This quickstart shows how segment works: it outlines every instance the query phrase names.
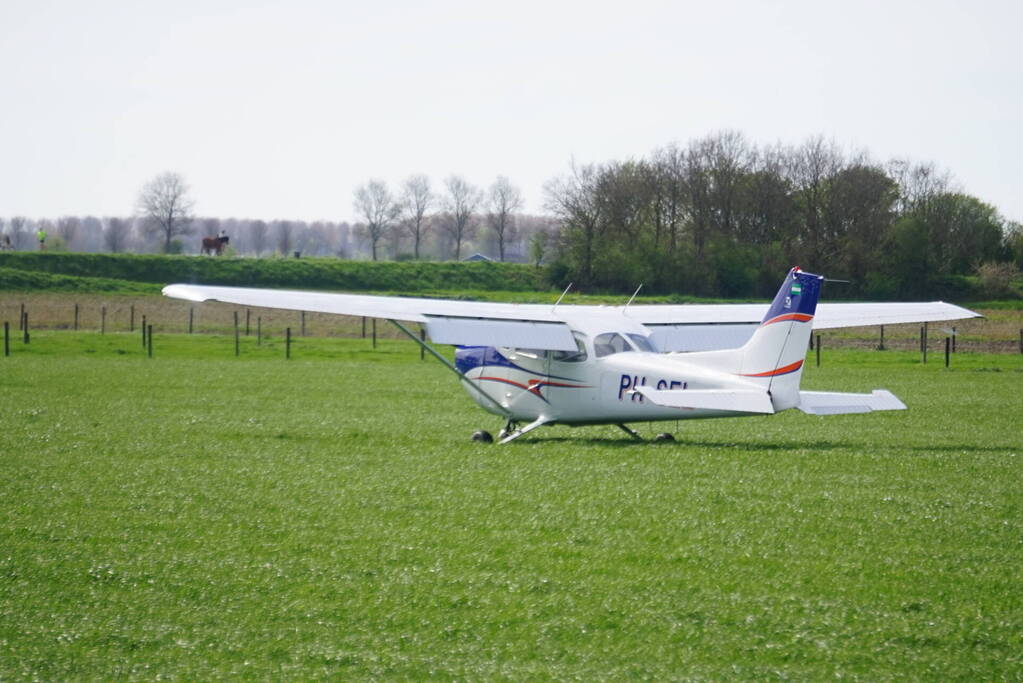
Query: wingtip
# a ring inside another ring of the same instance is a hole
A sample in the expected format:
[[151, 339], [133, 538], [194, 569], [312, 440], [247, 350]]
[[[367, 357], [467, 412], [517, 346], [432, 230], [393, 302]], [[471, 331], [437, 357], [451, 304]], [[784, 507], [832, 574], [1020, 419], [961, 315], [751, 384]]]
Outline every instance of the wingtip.
[[202, 295], [187, 285], [183, 284], [173, 284], [165, 286], [162, 290], [162, 294], [167, 297], [181, 299], [196, 302], [202, 302], [207, 300], [208, 298]]

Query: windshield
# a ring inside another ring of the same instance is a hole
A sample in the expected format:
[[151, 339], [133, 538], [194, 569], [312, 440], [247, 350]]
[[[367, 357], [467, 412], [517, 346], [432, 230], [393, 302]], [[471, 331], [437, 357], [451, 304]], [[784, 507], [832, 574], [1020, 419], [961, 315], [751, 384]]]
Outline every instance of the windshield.
[[654, 350], [647, 337], [638, 334], [630, 333], [628, 336], [639, 351], [654, 352]]
[[596, 357], [603, 357], [617, 353], [634, 351], [628, 341], [619, 333], [610, 332], [598, 335], [594, 339], [594, 348]]

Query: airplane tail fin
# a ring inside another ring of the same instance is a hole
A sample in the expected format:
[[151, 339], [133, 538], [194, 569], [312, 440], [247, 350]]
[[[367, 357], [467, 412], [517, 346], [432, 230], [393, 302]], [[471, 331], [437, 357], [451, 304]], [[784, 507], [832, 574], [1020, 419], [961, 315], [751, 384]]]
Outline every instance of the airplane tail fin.
[[770, 394], [776, 412], [800, 405], [799, 384], [823, 276], [802, 272], [798, 267], [789, 271], [764, 318], [752, 337], [740, 350], [742, 357], [740, 375], [763, 385]]

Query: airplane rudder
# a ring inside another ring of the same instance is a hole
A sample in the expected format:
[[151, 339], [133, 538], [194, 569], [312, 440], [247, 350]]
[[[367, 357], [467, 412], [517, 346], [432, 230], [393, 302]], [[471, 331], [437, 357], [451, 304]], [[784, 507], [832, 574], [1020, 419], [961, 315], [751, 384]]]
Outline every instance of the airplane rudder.
[[762, 321], [762, 325], [774, 322], [781, 322], [787, 320], [806, 321], [814, 315], [820, 292], [821, 276], [803, 271], [797, 267], [793, 267], [786, 276]]

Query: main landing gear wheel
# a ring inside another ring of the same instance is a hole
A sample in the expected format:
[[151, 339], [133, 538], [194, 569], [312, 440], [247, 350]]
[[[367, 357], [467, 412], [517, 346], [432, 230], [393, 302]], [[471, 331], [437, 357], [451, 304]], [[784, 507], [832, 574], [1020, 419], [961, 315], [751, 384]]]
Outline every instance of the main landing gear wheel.
[[666, 443], [675, 441], [675, 437], [669, 433], [659, 433], [654, 437], [653, 442], [662, 442]]
[[493, 443], [493, 436], [488, 432], [484, 430], [478, 430], [472, 434], [471, 440], [474, 442], [485, 443]]
[[518, 422], [513, 420], [508, 420], [505, 426], [500, 430], [498, 435], [498, 439], [503, 439], [510, 435], [514, 432], [518, 430]]

